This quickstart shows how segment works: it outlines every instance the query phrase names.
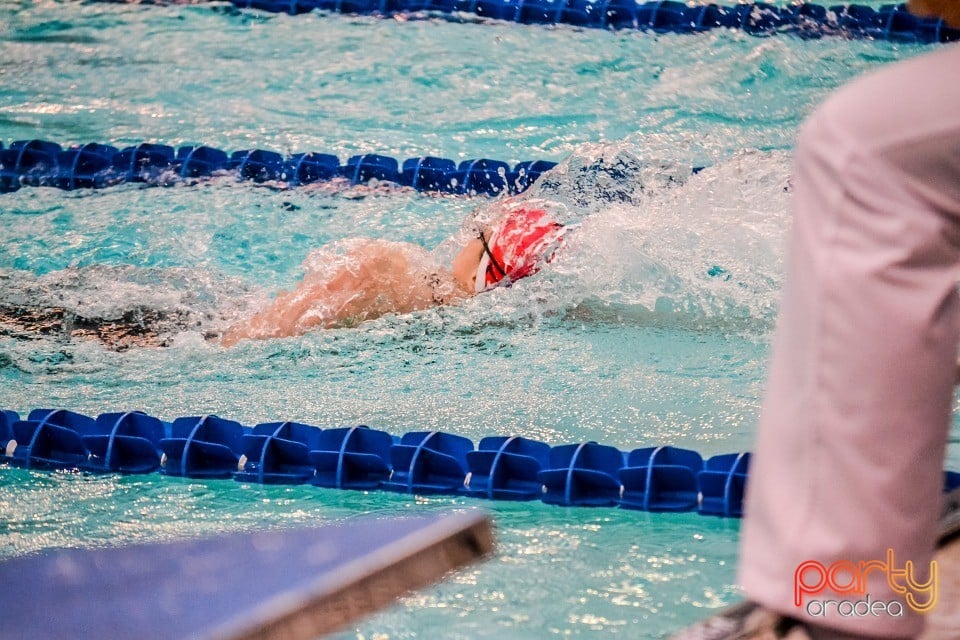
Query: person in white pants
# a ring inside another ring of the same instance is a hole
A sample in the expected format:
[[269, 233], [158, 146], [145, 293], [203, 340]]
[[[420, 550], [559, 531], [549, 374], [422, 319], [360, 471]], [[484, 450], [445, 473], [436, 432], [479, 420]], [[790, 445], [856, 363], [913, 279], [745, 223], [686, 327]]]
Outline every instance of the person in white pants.
[[[803, 125], [796, 150], [794, 216], [788, 271], [748, 487], [738, 575], [747, 597], [773, 612], [804, 622], [812, 638], [912, 638], [922, 630], [924, 610], [936, 604], [936, 573], [931, 564], [943, 485], [943, 463], [950, 420], [960, 322], [957, 282], [960, 275], [960, 46], [954, 45], [877, 71], [837, 91]], [[935, 9], [954, 26], [960, 26], [960, 2], [928, 2], [911, 9]]]

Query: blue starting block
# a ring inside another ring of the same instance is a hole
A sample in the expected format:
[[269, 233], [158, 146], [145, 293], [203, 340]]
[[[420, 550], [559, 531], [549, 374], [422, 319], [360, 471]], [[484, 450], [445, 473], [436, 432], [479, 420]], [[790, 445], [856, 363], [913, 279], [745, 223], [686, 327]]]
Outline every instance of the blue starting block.
[[99, 640], [103, 638], [175, 639], [190, 638], [311, 640], [340, 629], [364, 615], [390, 604], [398, 597], [442, 578], [451, 571], [493, 552], [492, 524], [487, 516], [476, 511], [400, 518], [354, 518], [340, 525], [223, 535], [215, 538], [114, 548], [53, 550], [0, 562], [0, 588], [4, 609], [0, 621], [0, 637], [27, 640]]

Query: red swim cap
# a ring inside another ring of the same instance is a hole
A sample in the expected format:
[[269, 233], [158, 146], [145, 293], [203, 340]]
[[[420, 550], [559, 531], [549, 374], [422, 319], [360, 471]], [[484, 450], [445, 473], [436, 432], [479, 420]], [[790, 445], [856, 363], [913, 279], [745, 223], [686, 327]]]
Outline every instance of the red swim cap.
[[520, 208], [510, 212], [487, 239], [481, 234], [485, 250], [478, 267], [475, 291], [479, 292], [500, 284], [504, 281], [512, 282], [536, 273], [542, 264], [551, 258], [567, 228], [552, 219], [544, 209]]

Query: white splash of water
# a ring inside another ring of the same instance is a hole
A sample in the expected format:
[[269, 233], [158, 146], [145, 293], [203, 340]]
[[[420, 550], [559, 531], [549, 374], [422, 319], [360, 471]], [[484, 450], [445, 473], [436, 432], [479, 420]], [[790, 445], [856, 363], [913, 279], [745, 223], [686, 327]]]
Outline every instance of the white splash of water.
[[[576, 168], [560, 167], [549, 188], [534, 191], [539, 205], [553, 197], [554, 208], [564, 212], [588, 210], [576, 232], [569, 234], [557, 258], [535, 277], [479, 297], [467, 305], [472, 321], [502, 321], [534, 314], [576, 311], [575, 315], [611, 316], [641, 322], [692, 325], [727, 325], [768, 329], [775, 314], [784, 267], [785, 239], [789, 226], [789, 156], [784, 153], [745, 152], [683, 180], [675, 169], [649, 177], [650, 166], [622, 171], [600, 171], [603, 175], [585, 185], [576, 178], [580, 167], [591, 165], [578, 159]], [[604, 197], [587, 196], [612, 175], [628, 176], [629, 183], [607, 191]], [[612, 155], [622, 161], [631, 155], [622, 148]]]

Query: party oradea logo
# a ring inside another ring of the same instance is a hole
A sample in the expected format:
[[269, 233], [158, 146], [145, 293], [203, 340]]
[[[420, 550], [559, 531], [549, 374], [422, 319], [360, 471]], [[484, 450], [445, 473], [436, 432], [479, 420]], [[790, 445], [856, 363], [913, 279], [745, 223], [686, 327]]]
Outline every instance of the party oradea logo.
[[[812, 617], [823, 617], [838, 615], [842, 617], [861, 618], [887, 616], [902, 617], [908, 609], [920, 613], [927, 613], [936, 606], [938, 598], [938, 566], [936, 561], [930, 561], [930, 569], [926, 581], [918, 580], [913, 561], [906, 561], [902, 567], [898, 567], [893, 549], [887, 549], [886, 560], [839, 560], [827, 565], [815, 560], [809, 560], [797, 565], [794, 581], [794, 604]], [[899, 597], [889, 600], [874, 600], [867, 591], [868, 577], [874, 573], [884, 574], [888, 587]]]

